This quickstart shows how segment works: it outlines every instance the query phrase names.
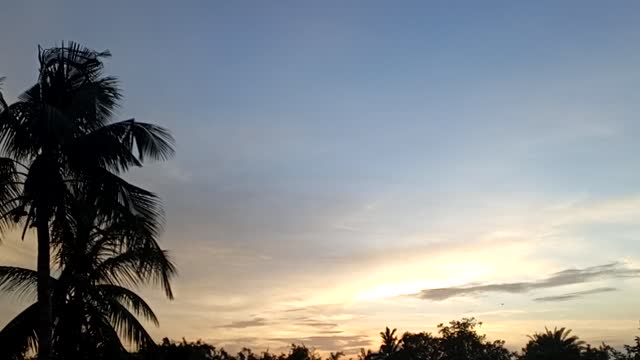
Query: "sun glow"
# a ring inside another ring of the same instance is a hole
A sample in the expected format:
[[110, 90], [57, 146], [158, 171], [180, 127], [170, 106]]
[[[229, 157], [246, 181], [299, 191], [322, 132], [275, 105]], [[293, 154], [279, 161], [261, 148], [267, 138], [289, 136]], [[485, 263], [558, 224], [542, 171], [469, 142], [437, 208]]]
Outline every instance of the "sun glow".
[[356, 295], [354, 301], [368, 301], [381, 299], [417, 293], [428, 286], [429, 282], [412, 282], [414, 283], [392, 284], [384, 284], [375, 286]]
[[[393, 267], [384, 272], [386, 277], [356, 293], [353, 301], [369, 301], [389, 298], [406, 295], [416, 294], [425, 289], [461, 286], [489, 278], [497, 272], [495, 265], [476, 261], [469, 259], [467, 263], [451, 263], [444, 261], [431, 261], [427, 266], [425, 261]], [[407, 274], [430, 274], [421, 278], [408, 278]], [[396, 282], [403, 277], [407, 280], [403, 282]]]

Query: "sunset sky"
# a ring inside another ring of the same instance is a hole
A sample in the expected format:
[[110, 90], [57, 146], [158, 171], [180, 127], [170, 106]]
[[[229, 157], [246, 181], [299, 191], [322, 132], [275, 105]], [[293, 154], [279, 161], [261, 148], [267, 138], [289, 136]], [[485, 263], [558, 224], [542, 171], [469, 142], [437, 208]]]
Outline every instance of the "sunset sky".
[[[324, 351], [378, 346], [377, 333], [388, 326], [404, 331], [435, 331], [438, 323], [473, 316], [484, 322], [481, 330], [492, 339], [506, 339], [508, 347], [518, 350], [533, 332], [564, 325], [589, 343], [629, 344], [640, 330], [640, 97], [640, 2], [628, 1], [414, 1], [22, 1], [4, 3], [0, 15], [0, 76], [6, 76], [2, 91], [10, 101], [37, 79], [37, 45], [51, 46], [62, 40], [74, 40], [95, 49], [112, 51], [106, 73], [120, 77], [125, 97], [117, 119], [135, 118], [169, 127], [177, 139], [177, 155], [171, 162], [150, 165], [129, 175], [133, 181], [162, 195], [167, 219], [161, 243], [172, 254], [181, 275], [175, 280], [176, 299], [170, 302], [154, 289], [142, 290], [160, 318], [161, 327], [150, 330], [155, 337], [201, 339], [235, 350], [242, 346], [279, 351], [293, 341]], [[35, 267], [35, 241], [5, 234], [0, 249], [0, 264]], [[0, 294], [0, 327], [28, 304]]]

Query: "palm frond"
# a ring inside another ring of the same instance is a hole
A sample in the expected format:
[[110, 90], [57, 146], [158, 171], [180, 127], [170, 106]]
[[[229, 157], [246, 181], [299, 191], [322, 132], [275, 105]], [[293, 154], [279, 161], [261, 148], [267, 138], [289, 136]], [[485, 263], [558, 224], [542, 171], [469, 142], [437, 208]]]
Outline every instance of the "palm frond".
[[17, 169], [15, 161], [9, 158], [2, 157], [0, 160], [0, 230], [4, 230], [13, 227], [19, 223], [20, 218], [19, 214], [21, 213], [25, 203], [25, 199], [21, 194], [22, 183], [21, 174]]
[[81, 231], [78, 221], [79, 214], [73, 210], [74, 201], [71, 199], [74, 194], [66, 194], [70, 199], [63, 202], [62, 206], [58, 206], [51, 222], [51, 246], [52, 250], [51, 255], [56, 265], [63, 268], [67, 267], [67, 261], [72, 254], [86, 250], [78, 241], [81, 237]]
[[[38, 208], [48, 219], [52, 217], [56, 208], [64, 205], [65, 200], [69, 194], [66, 182], [65, 182], [63, 170], [51, 165], [52, 159], [48, 154], [40, 154], [31, 162], [28, 174], [24, 182], [21, 194], [31, 201], [31, 205]], [[38, 206], [43, 203], [48, 205], [44, 206]]]
[[134, 142], [138, 151], [138, 157], [142, 162], [147, 157], [156, 160], [165, 160], [174, 155], [174, 145], [175, 141], [169, 131], [162, 127], [149, 123], [136, 122], [131, 120], [130, 132], [129, 137], [130, 141]]
[[[164, 160], [170, 158], [174, 153], [174, 140], [168, 130], [153, 124], [138, 122], [132, 119], [106, 125], [90, 132], [74, 141], [67, 152], [72, 156], [78, 156], [69, 160], [86, 167], [88, 163], [101, 166], [110, 171], [117, 173], [124, 171], [133, 166], [139, 167], [146, 158], [154, 160]], [[91, 158], [87, 158], [90, 154]]]
[[99, 295], [116, 301], [118, 302], [128, 309], [132, 311], [136, 316], [140, 316], [146, 320], [152, 322], [155, 326], [159, 326], [159, 321], [151, 308], [142, 298], [132, 291], [126, 288], [120, 286], [107, 284], [96, 285]]
[[37, 351], [37, 335], [35, 330], [38, 322], [39, 316], [37, 303], [34, 303], [25, 309], [7, 324], [0, 332], [0, 349], [2, 349], [3, 358], [14, 359], [23, 359], [23, 355], [28, 351]]
[[158, 248], [149, 246], [137, 249], [132, 249], [123, 253], [105, 260], [97, 266], [95, 272], [96, 280], [103, 281], [109, 284], [118, 285], [122, 285], [137, 286], [150, 283], [160, 285], [169, 299], [173, 298], [171, 286], [171, 279], [176, 275], [176, 271], [175, 267], [169, 258], [166, 252]]
[[158, 248], [156, 240], [158, 235], [156, 231], [151, 231], [148, 227], [148, 221], [142, 216], [124, 213], [119, 216], [116, 221], [102, 221], [93, 228], [90, 235], [92, 239], [92, 244], [89, 253], [91, 258], [101, 259], [109, 257], [115, 256], [130, 249], [140, 248], [149, 246]]
[[[0, 92], [0, 114], [4, 112], [7, 108], [8, 110], [8, 106], [1, 91]], [[4, 82], [6, 79], [7, 78], [3, 76], [1, 77], [0, 78], [0, 90], [2, 90], [2, 86]]]
[[153, 193], [136, 186], [113, 174], [103, 169], [94, 169], [87, 180], [87, 186], [91, 188], [90, 192], [95, 195], [88, 196], [96, 201], [94, 206], [104, 215], [110, 216], [115, 220], [122, 218], [129, 218], [133, 215], [137, 220], [140, 226], [144, 226], [147, 232], [154, 236], [158, 236], [162, 228], [164, 216], [159, 198]]
[[101, 316], [90, 318], [90, 326], [93, 339], [99, 342], [95, 346], [96, 350], [102, 355], [104, 359], [113, 359], [120, 358], [116, 355], [129, 354], [123, 346], [117, 331], [113, 327], [108, 318], [106, 319]]
[[20, 298], [27, 297], [31, 297], [35, 298], [35, 294], [37, 289], [37, 272], [33, 270], [18, 267], [6, 266], [0, 266], [0, 291], [11, 293]]
[[80, 172], [86, 171], [87, 168], [99, 167], [115, 173], [123, 172], [132, 167], [139, 167], [143, 165], [134, 155], [129, 145], [122, 140], [123, 135], [113, 131], [112, 125], [108, 125], [77, 138], [68, 145], [66, 151], [71, 169]]
[[47, 104], [58, 109], [69, 117], [69, 124], [79, 131], [76, 135], [89, 132], [102, 126], [108, 122], [117, 106], [121, 96], [117, 80], [112, 77], [103, 77], [102, 72], [104, 65], [102, 60], [110, 55], [109, 51], [99, 52], [87, 48], [73, 42], [68, 42], [56, 47], [40, 50], [39, 54], [40, 68], [38, 86], [40, 91], [32, 93], [31, 99], [37, 99], [36, 103]]
[[119, 106], [119, 102], [122, 98], [118, 81], [115, 77], [104, 77], [90, 81], [84, 82], [70, 95], [70, 100], [65, 110], [73, 118], [82, 124], [81, 129], [85, 134], [95, 130], [108, 123], [113, 116], [115, 111]]
[[64, 359], [94, 359], [98, 360], [102, 359], [107, 360], [126, 358], [121, 355], [128, 354], [121, 342], [119, 335], [113, 327], [108, 316], [103, 313], [108, 307], [103, 306], [101, 307], [91, 306], [83, 310], [81, 319], [77, 317], [78, 313], [77, 307], [68, 309], [69, 313], [65, 317], [59, 319], [54, 330], [54, 348], [57, 358]]
[[60, 80], [71, 83], [80, 83], [84, 81], [96, 79], [100, 76], [104, 66], [102, 60], [111, 56], [109, 51], [98, 52], [71, 41], [65, 46], [64, 41], [60, 46], [39, 50], [40, 73], [40, 77], [49, 81]]
[[[0, 143], [2, 146], [3, 155], [7, 155], [18, 160], [23, 160], [37, 152], [38, 143], [34, 142], [34, 131], [32, 118], [39, 113], [39, 106], [33, 102], [27, 102], [20, 100], [12, 105], [8, 105], [3, 98], [0, 98]], [[32, 89], [27, 91], [37, 91]]]
[[155, 342], [153, 340], [144, 327], [139, 321], [127, 308], [117, 301], [113, 301], [109, 304], [108, 317], [111, 324], [122, 338], [126, 341], [142, 347], [151, 345]]

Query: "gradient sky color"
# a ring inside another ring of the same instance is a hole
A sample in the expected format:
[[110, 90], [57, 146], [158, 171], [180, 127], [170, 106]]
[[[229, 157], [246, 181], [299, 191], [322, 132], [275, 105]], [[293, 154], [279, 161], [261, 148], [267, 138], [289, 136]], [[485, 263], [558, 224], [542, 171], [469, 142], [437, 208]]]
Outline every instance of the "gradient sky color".
[[[126, 99], [118, 116], [159, 123], [173, 130], [178, 143], [176, 159], [131, 173], [131, 179], [161, 194], [166, 205], [167, 222], [162, 244], [171, 251], [180, 271], [174, 302], [165, 301], [158, 291], [143, 290], [161, 320], [161, 327], [151, 331], [157, 337], [204, 339], [234, 350], [241, 346], [277, 350], [294, 341], [325, 350], [377, 347], [377, 333], [387, 325], [403, 331], [434, 330], [438, 323], [473, 315], [486, 323], [481, 330], [517, 350], [526, 340], [526, 335], [552, 326], [566, 326], [589, 342], [629, 343], [638, 332], [640, 284], [640, 61], [640, 3], [631, 1], [481, 1], [418, 2], [364, 1], [180, 1], [21, 1], [5, 3], [0, 14], [0, 75], [7, 76], [3, 91], [10, 100], [35, 81], [37, 45], [50, 46], [61, 40], [75, 40], [98, 50], [112, 50], [107, 72], [121, 78]], [[0, 263], [35, 266], [34, 242], [6, 236], [0, 248]], [[0, 326], [27, 304], [5, 297], [1, 299]]]

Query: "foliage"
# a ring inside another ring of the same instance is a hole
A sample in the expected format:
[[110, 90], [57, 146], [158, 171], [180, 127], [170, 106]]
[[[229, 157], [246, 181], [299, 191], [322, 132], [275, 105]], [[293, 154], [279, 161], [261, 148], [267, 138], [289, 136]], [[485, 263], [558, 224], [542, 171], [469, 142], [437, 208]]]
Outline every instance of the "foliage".
[[[322, 360], [313, 349], [309, 349], [303, 345], [298, 345], [292, 344], [288, 354], [275, 355], [266, 351], [259, 355], [256, 354], [246, 347], [235, 356], [228, 353], [223, 349], [219, 349], [200, 340], [193, 342], [189, 342], [184, 339], [180, 342], [173, 342], [166, 338], [157, 346], [144, 348], [132, 356], [132, 360]], [[340, 357], [339, 353], [331, 355], [330, 359], [334, 360]]]
[[611, 349], [611, 351], [614, 360], [640, 360], [640, 337], [635, 337], [635, 345], [624, 345], [623, 351], [618, 351]]
[[[55, 358], [66, 359], [114, 359], [126, 352], [120, 340], [137, 345], [152, 345], [153, 341], [138, 319], [142, 318], [157, 325], [159, 321], [146, 302], [126, 286], [143, 285], [155, 281], [163, 287], [167, 296], [172, 297], [170, 280], [176, 271], [169, 259], [150, 234], [135, 221], [125, 222], [122, 218], [112, 223], [101, 218], [85, 203], [76, 202], [66, 227], [65, 239], [56, 249], [54, 258], [61, 268], [60, 277], [50, 279], [53, 291], [54, 328], [52, 334], [52, 353]], [[38, 316], [36, 304], [30, 306], [10, 322], [0, 333], [0, 346], [8, 352], [23, 353], [29, 349], [36, 351], [36, 329]], [[37, 274], [32, 270], [14, 267], [0, 266], [0, 289], [25, 297], [35, 292]]]
[[553, 360], [576, 360], [580, 359], [584, 342], [579, 340], [577, 336], [571, 336], [571, 330], [563, 328], [557, 329], [552, 330], [546, 329], [544, 333], [537, 333], [530, 337], [530, 341], [528, 342], [523, 350], [523, 355], [520, 359], [527, 360], [542, 360], [546, 359]]
[[[540, 359], [548, 360], [565, 359], [557, 356], [558, 341], [562, 341], [561, 349], [579, 349], [578, 360], [640, 360], [640, 338], [636, 337], [634, 346], [626, 345], [621, 352], [605, 344], [595, 347], [585, 345], [576, 337], [570, 336], [570, 331], [563, 328], [536, 334], [530, 337], [529, 350], [520, 355], [508, 351], [504, 346], [504, 341], [487, 341], [486, 336], [477, 334], [476, 329], [482, 324], [471, 318], [458, 321], [452, 321], [447, 325], [439, 324], [437, 336], [426, 332], [414, 333], [406, 332], [399, 340], [395, 335], [395, 331], [387, 327], [381, 334], [381, 344], [378, 353], [363, 349], [355, 356], [359, 360], [373, 360], [383, 358], [391, 358], [395, 360], [504, 360], [527, 359], [534, 354]], [[134, 360], [176, 360], [180, 359], [201, 360], [320, 360], [319, 356], [312, 350], [302, 345], [292, 345], [288, 353], [277, 355], [267, 352], [257, 355], [246, 347], [235, 356], [200, 341], [193, 343], [186, 342], [174, 343], [164, 338], [162, 343], [153, 350], [143, 350], [136, 354]], [[345, 355], [341, 352], [330, 352], [325, 360], [335, 360]], [[563, 353], [572, 356], [573, 352]]]
[[386, 327], [384, 332], [380, 332], [380, 334], [382, 341], [378, 354], [377, 359], [387, 359], [392, 357], [399, 351], [400, 344], [396, 335], [395, 337], [396, 329], [390, 330], [389, 327]]
[[401, 348], [397, 357], [398, 359], [403, 360], [439, 359], [443, 358], [443, 351], [441, 347], [441, 339], [435, 337], [431, 334], [426, 332], [416, 333], [412, 333], [406, 332], [401, 339]]
[[180, 342], [174, 342], [164, 337], [161, 343], [156, 346], [148, 346], [142, 349], [136, 354], [131, 357], [136, 360], [223, 360], [230, 359], [224, 350], [219, 351], [213, 346], [205, 343], [200, 340], [193, 342], [188, 342], [184, 339]]
[[292, 344], [290, 350], [289, 354], [285, 355], [283, 354], [278, 357], [278, 360], [322, 360], [320, 356], [312, 349], [310, 349], [303, 345]]
[[613, 350], [612, 348], [604, 344], [600, 345], [602, 346], [596, 347], [592, 347], [591, 345], [587, 345], [582, 349], [582, 353], [580, 357], [581, 360], [607, 360], [611, 359], [611, 353]]
[[[439, 325], [437, 336], [427, 332], [414, 333], [406, 332], [399, 340], [392, 329], [386, 328], [381, 334], [381, 351], [362, 350], [354, 356], [359, 360], [373, 360], [386, 357], [396, 360], [512, 360], [530, 359], [533, 354], [532, 349], [536, 349], [536, 359], [552, 360], [565, 358], [557, 356], [558, 340], [565, 342], [562, 348], [579, 348], [578, 360], [640, 360], [640, 337], [635, 337], [635, 345], [626, 345], [619, 351], [605, 344], [595, 347], [586, 345], [564, 328], [534, 334], [522, 354], [510, 353], [504, 346], [504, 341], [488, 341], [485, 335], [479, 335], [475, 330], [482, 324], [471, 318]], [[256, 353], [245, 347], [235, 355], [200, 340], [193, 342], [183, 339], [177, 342], [165, 338], [158, 344], [147, 343], [136, 352], [123, 357], [123, 353], [106, 356], [103, 352], [97, 359], [130, 360], [322, 360], [321, 356], [312, 348], [301, 345], [292, 344], [287, 352], [278, 354], [267, 351]], [[339, 351], [327, 353], [326, 360], [338, 360], [345, 357], [345, 353]], [[9, 360], [23, 360], [23, 357], [14, 357]]]
[[161, 209], [157, 196], [127, 182], [119, 176], [131, 167], [139, 167], [146, 158], [165, 159], [173, 154], [173, 139], [167, 130], [152, 124], [142, 123], [131, 120], [112, 122], [112, 117], [121, 97], [117, 79], [103, 74], [103, 59], [111, 55], [107, 52], [97, 52], [71, 42], [51, 49], [39, 49], [39, 75], [36, 83], [20, 95], [17, 102], [9, 105], [0, 94], [0, 231], [22, 224], [24, 234], [31, 226], [37, 229], [37, 302], [38, 322], [37, 337], [40, 359], [49, 359], [51, 354], [53, 324], [50, 280], [50, 231], [64, 232], [70, 203], [80, 196], [91, 201], [91, 205], [105, 218], [138, 215], [149, 232], [157, 232], [161, 221]]
[[472, 318], [466, 318], [459, 321], [451, 321], [447, 327], [442, 324], [438, 326], [441, 339], [441, 347], [443, 355], [440, 359], [447, 360], [461, 359], [478, 360], [495, 360], [510, 359], [511, 355], [509, 351], [504, 347], [504, 341], [498, 340], [492, 342], [486, 341], [486, 335], [477, 335], [475, 329], [483, 324]]

